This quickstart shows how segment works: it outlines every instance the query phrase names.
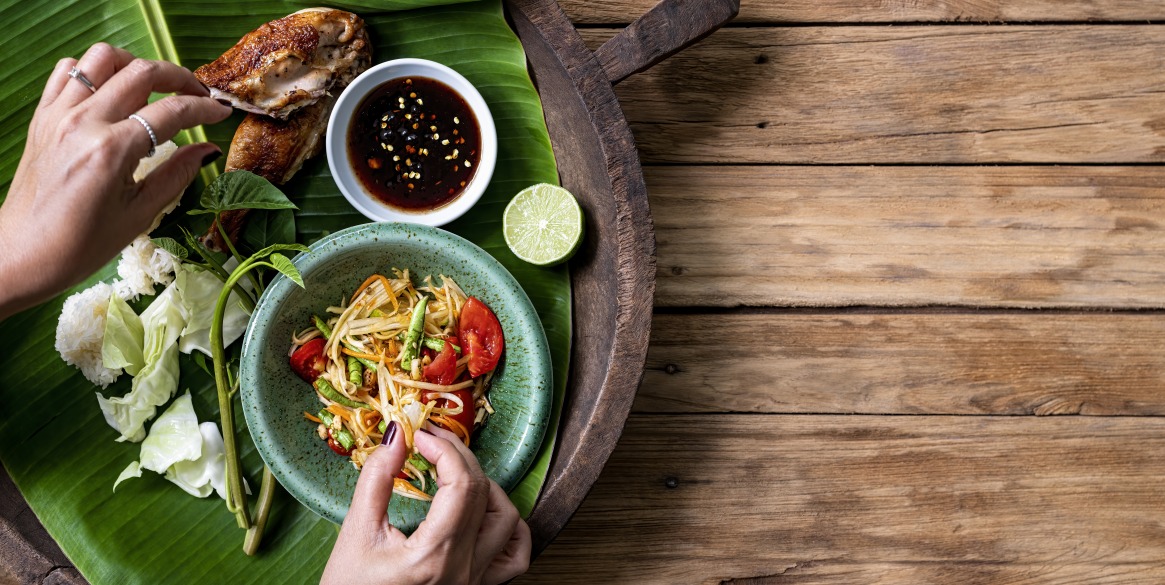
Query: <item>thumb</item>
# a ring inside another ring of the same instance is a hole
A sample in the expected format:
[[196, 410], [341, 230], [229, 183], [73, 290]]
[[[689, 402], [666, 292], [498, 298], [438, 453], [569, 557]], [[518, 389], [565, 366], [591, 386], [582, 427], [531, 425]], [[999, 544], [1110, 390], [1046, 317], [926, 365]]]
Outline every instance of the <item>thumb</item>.
[[352, 524], [359, 530], [376, 530], [385, 525], [387, 508], [392, 495], [394, 477], [400, 472], [407, 457], [408, 450], [398, 424], [394, 421], [387, 426], [384, 436], [386, 441], [369, 456], [362, 469], [355, 490], [350, 508], [344, 525]]
[[148, 225], [170, 204], [180, 197], [196, 176], [201, 168], [217, 159], [222, 153], [217, 145], [210, 143], [201, 143], [181, 147], [166, 161], [143, 179], [139, 185], [138, 198], [134, 205], [135, 211], [144, 220], [143, 224]]

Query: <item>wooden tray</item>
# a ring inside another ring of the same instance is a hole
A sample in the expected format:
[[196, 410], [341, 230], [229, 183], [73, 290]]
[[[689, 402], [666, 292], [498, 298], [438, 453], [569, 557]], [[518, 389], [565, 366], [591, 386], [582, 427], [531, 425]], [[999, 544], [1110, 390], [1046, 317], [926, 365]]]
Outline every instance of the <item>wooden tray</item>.
[[[736, 16], [740, 0], [664, 0], [594, 52], [588, 49], [556, 0], [507, 0], [507, 7], [524, 48], [542, 101], [562, 184], [579, 198], [587, 217], [587, 231], [583, 246], [572, 261], [573, 331], [570, 376], [554, 456], [543, 490], [529, 520], [537, 556], [565, 526], [595, 482], [620, 436], [643, 373], [650, 331], [655, 281], [655, 241], [647, 194], [632, 135], [613, 90], [612, 86], [706, 36]], [[43, 528], [6, 473], [0, 467], [0, 583], [86, 584]]]
[[643, 373], [650, 332], [656, 269], [654, 232], [646, 190], [634, 140], [612, 87], [634, 73], [642, 71], [716, 30], [737, 14], [740, 0], [664, 0], [592, 53], [555, 0], [507, 0], [508, 9], [528, 59], [534, 81], [540, 94], [562, 185], [577, 196], [586, 213], [587, 229], [583, 247], [572, 261], [573, 331], [570, 374], [554, 456], [543, 490], [528, 522], [533, 534], [535, 555], [545, 548], [572, 516], [596, 480], [620, 436]]

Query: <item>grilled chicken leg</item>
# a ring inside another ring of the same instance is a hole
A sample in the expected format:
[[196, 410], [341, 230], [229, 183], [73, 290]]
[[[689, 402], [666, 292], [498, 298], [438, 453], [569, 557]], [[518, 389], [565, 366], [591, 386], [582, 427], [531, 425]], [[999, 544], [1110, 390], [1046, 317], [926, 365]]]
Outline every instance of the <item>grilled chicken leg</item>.
[[335, 87], [343, 87], [370, 65], [371, 59], [370, 45], [362, 19], [352, 13], [329, 8], [309, 8], [263, 25], [246, 35], [235, 45], [216, 60], [197, 69], [193, 74], [210, 88], [211, 96], [228, 100], [235, 107], [245, 111], [285, 119], [296, 110], [314, 103]]
[[[226, 171], [248, 170], [278, 185], [286, 183], [302, 166], [304, 162], [322, 151], [328, 119], [340, 90], [371, 64], [371, 48], [362, 19], [351, 13], [328, 8], [311, 8], [265, 24], [249, 33], [217, 60], [196, 70], [194, 75], [210, 87], [212, 96], [230, 100], [234, 106], [250, 112], [236, 130], [226, 161]], [[245, 223], [248, 210], [226, 211], [220, 217], [224, 229], [232, 241], [237, 241]], [[216, 226], [212, 226], [202, 241], [210, 248], [221, 251], [227, 248]]]
[[[248, 114], [236, 131], [226, 160], [225, 171], [248, 170], [277, 185], [283, 185], [301, 168], [305, 161], [319, 154], [323, 150], [325, 132], [332, 107], [337, 97], [328, 95], [314, 104], [298, 110], [285, 121], [256, 114]], [[245, 209], [223, 212], [220, 216], [221, 222], [232, 242], [237, 242], [249, 211]], [[208, 248], [221, 251], [226, 249], [225, 243], [214, 225], [203, 239]]]

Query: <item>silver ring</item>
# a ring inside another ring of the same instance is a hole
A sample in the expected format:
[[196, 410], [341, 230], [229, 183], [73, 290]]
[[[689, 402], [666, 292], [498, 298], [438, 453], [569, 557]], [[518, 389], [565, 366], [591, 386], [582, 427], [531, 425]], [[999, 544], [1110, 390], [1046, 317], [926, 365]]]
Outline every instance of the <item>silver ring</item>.
[[95, 85], [75, 66], [69, 71], [68, 76], [79, 81], [88, 88], [91, 92], [95, 93], [96, 89]]
[[155, 150], [158, 144], [155, 132], [147, 121], [139, 115], [135, 113], [128, 116], [129, 119], [133, 119], [140, 123], [148, 133], [152, 145], [146, 156], [150, 157], [155, 154]]

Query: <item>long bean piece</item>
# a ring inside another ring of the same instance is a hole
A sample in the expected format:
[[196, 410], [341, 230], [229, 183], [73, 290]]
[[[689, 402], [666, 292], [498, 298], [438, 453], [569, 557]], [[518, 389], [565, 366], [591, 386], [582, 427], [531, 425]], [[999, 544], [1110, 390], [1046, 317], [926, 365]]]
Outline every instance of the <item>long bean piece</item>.
[[425, 314], [429, 296], [423, 294], [414, 307], [409, 327], [406, 334], [402, 350], [402, 355], [401, 368], [406, 371], [413, 370], [412, 365], [413, 361], [419, 354], [419, 348], [423, 334]]

